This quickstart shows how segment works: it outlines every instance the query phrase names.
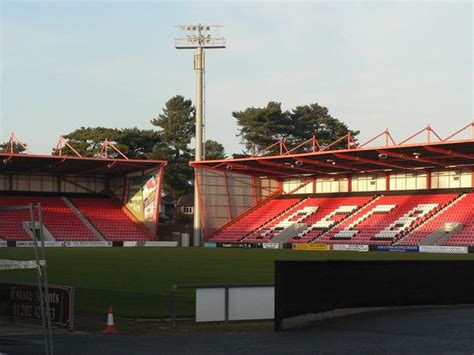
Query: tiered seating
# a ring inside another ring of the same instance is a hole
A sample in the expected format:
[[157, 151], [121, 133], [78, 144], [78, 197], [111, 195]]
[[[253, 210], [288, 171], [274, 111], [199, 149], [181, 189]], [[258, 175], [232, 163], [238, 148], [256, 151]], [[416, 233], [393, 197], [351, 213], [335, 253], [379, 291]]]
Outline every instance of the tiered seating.
[[297, 203], [302, 199], [299, 198], [293, 198], [289, 199], [272, 199], [242, 218], [221, 231], [210, 239], [210, 241], [225, 243], [237, 243], [237, 242], [251, 233], [257, 231], [261, 227], [265, 225]]
[[370, 201], [374, 197], [370, 196], [353, 196], [351, 197], [333, 197], [313, 198], [309, 199], [309, 204], [312, 206], [319, 207], [317, 211], [301, 222], [307, 224], [308, 228], [289, 242], [298, 243], [308, 243], [319, 236], [362, 206]]
[[458, 194], [424, 194], [420, 195], [393, 195], [383, 196], [373, 203], [365, 207], [342, 223], [317, 239], [317, 242], [330, 243], [355, 244], [391, 244], [428, 218], [456, 197]]
[[387, 239], [392, 240], [412, 226], [418, 220], [422, 220], [426, 216], [439, 207], [439, 203], [433, 203], [429, 204], [419, 204], [392, 223], [384, 229], [376, 234], [372, 239]]
[[452, 237], [447, 240], [443, 245], [452, 246], [474, 246], [474, 193], [470, 193], [463, 198], [455, 205], [453, 209], [449, 208], [446, 212], [445, 219], [453, 219], [453, 222], [463, 223], [463, 229]]
[[[27, 205], [30, 203], [41, 203], [42, 208], [43, 224], [49, 231], [57, 241], [75, 241], [79, 240], [86, 241], [96, 241], [97, 239], [78, 218], [60, 197], [24, 197], [0, 196], [0, 206], [8, 206]], [[24, 229], [22, 223], [31, 221], [29, 210], [19, 210], [17, 211], [2, 212], [0, 216], [0, 234], [7, 240], [31, 240], [31, 238]]]
[[470, 193], [463, 196], [462, 197], [426, 223], [407, 235], [406, 237], [399, 242], [399, 244], [406, 245], [416, 245], [429, 235], [441, 227], [446, 223], [454, 222], [463, 224], [464, 228], [444, 243], [444, 245], [461, 246], [467, 246], [474, 245], [474, 193]]
[[131, 219], [122, 211], [121, 206], [109, 199], [105, 198], [75, 198], [71, 200], [80, 211], [99, 231], [107, 240], [114, 241], [131, 241], [148, 240], [150, 236], [143, 230]]
[[252, 233], [244, 239], [245, 242], [254, 243], [261, 243], [269, 241], [272, 238], [288, 227], [295, 224], [300, 223], [318, 210], [319, 206], [313, 206], [313, 199], [309, 198], [302, 201], [302, 202], [295, 205], [287, 211], [270, 222]]
[[[24, 240], [32, 240], [28, 233], [24, 229], [22, 224], [27, 221], [31, 221], [30, 214], [28, 210], [20, 210], [14, 211], [0, 212], [0, 238], [7, 240], [21, 241]], [[11, 206], [24, 204], [26, 203], [17, 202], [13, 199], [7, 198], [0, 196], [0, 206]]]

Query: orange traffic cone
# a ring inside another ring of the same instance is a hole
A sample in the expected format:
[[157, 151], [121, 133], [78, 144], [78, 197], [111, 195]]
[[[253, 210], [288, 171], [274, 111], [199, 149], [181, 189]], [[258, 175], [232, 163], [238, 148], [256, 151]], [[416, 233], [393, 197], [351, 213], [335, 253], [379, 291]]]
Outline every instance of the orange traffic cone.
[[109, 306], [107, 320], [106, 328], [104, 329], [103, 333], [114, 334], [118, 333], [117, 329], [115, 328], [113, 315], [112, 306]]

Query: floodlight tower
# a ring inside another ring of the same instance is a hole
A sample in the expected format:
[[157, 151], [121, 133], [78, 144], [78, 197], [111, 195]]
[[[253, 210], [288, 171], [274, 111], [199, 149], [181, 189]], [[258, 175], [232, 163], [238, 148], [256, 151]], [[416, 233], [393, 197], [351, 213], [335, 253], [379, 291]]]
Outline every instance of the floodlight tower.
[[[225, 38], [211, 34], [211, 32], [224, 26], [220, 25], [213, 25], [195, 24], [193, 25], [182, 25], [176, 26], [182, 31], [182, 35], [175, 38], [175, 47], [178, 49], [196, 49], [194, 56], [194, 68], [196, 75], [195, 126], [195, 139], [196, 143], [195, 154], [195, 161], [201, 161], [203, 158], [203, 132], [204, 90], [205, 58], [205, 49], [218, 49], [226, 47]], [[202, 226], [198, 192], [198, 178], [196, 173], [195, 180], [194, 203], [194, 246], [201, 245]]]

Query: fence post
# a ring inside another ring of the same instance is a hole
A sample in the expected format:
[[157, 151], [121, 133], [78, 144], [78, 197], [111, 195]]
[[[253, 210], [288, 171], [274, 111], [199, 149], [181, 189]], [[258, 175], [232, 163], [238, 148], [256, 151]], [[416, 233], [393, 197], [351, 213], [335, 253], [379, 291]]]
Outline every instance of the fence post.
[[229, 321], [229, 287], [227, 286], [225, 286], [225, 323], [227, 324]]
[[176, 326], [176, 295], [177, 285], [173, 285], [171, 288], [171, 313], [172, 327], [175, 328]]

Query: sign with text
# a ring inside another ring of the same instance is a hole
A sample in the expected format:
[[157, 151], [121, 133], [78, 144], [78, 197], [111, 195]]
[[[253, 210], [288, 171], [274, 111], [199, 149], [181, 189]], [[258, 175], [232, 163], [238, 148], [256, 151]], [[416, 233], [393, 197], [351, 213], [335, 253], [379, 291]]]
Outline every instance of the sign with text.
[[[41, 320], [41, 311], [39, 291], [38, 286], [33, 284], [11, 283], [2, 283], [0, 286], [0, 316], [36, 320]], [[51, 322], [65, 326], [71, 326], [73, 317], [73, 299], [74, 289], [70, 287], [54, 286], [48, 286]]]
[[127, 193], [128, 193], [126, 205], [129, 211], [141, 222], [156, 222], [156, 214], [159, 203], [159, 199], [157, 194], [160, 184], [158, 170], [154, 169], [143, 174], [139, 173], [128, 175], [128, 188]]
[[463, 246], [419, 246], [419, 251], [423, 253], [439, 253], [458, 254], [464, 254], [468, 253], [468, 248]]
[[374, 245], [376, 246], [371, 246], [371, 250], [375, 251], [396, 252], [418, 252], [419, 250], [418, 246], [413, 246], [393, 245]]
[[368, 252], [369, 250], [369, 246], [367, 245], [346, 244], [334, 244], [333, 246], [333, 250], [336, 251], [349, 251]]
[[280, 245], [279, 243], [263, 243], [262, 246], [265, 249], [279, 249]]
[[296, 250], [303, 250], [322, 251], [330, 251], [332, 246], [331, 245], [321, 244], [315, 244], [307, 243], [309, 244], [303, 243], [294, 243], [293, 245], [293, 249]]

